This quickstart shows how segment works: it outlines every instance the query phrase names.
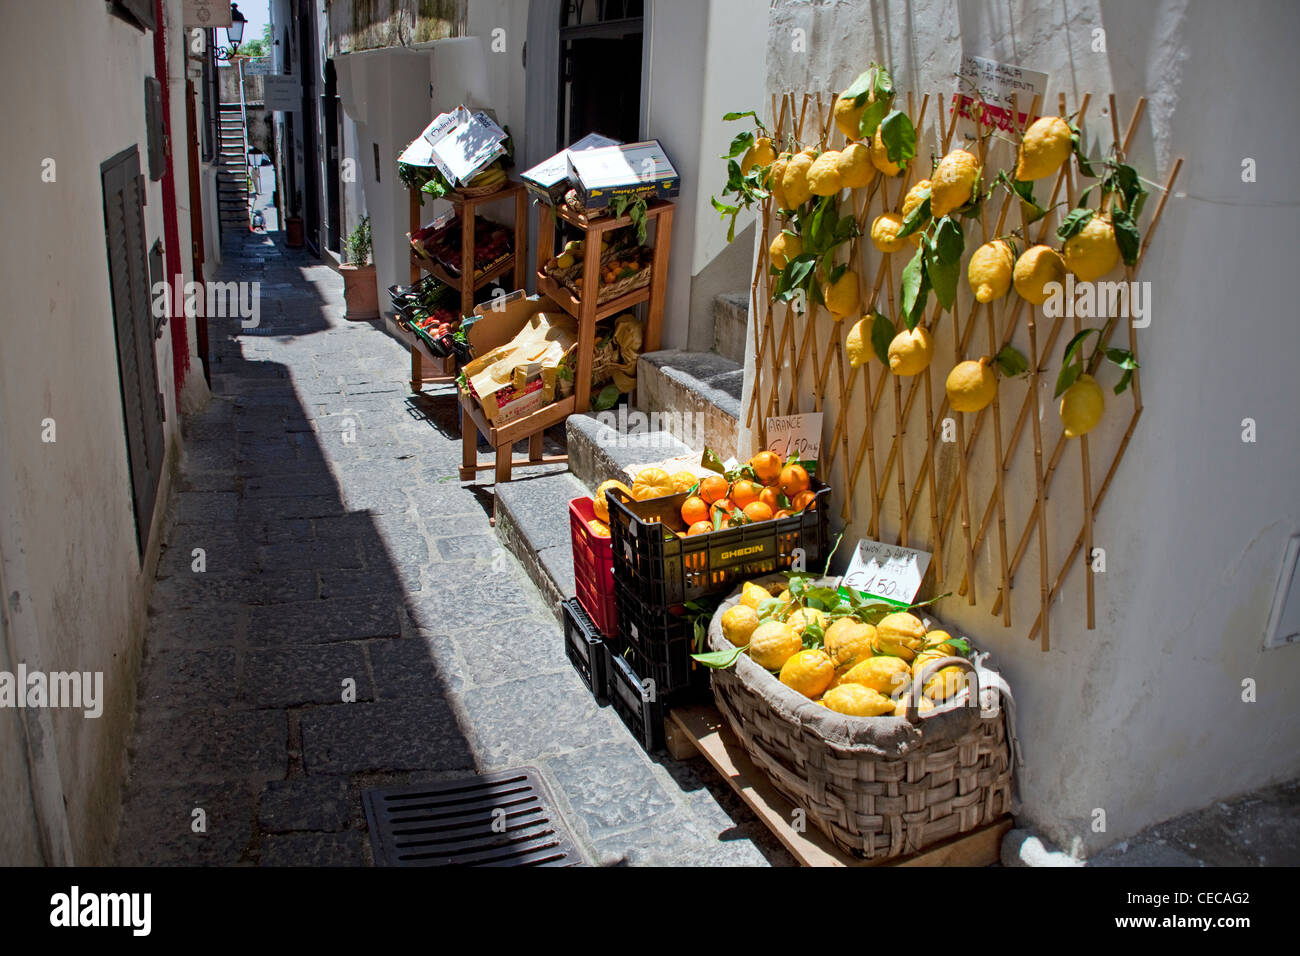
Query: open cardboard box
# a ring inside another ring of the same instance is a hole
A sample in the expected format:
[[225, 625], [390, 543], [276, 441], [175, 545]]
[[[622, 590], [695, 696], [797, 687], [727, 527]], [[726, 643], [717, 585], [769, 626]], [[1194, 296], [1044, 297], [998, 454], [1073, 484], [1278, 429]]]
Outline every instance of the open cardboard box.
[[[567, 317], [567, 313], [547, 296], [528, 297], [524, 290], [518, 290], [503, 297], [495, 298], [476, 307], [465, 334], [475, 356], [481, 357], [510, 342], [521, 332], [537, 312], [548, 312]], [[554, 370], [538, 368], [518, 382], [519, 376], [515, 376], [516, 380], [495, 394], [479, 399], [478, 403], [487, 421], [498, 427], [521, 416], [543, 408], [554, 400], [556, 389]]]

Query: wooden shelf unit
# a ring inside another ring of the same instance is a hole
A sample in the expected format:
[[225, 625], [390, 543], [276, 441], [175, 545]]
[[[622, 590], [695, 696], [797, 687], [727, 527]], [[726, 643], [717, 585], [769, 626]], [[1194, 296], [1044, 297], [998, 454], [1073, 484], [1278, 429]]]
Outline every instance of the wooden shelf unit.
[[[425, 270], [460, 293], [460, 315], [473, 313], [475, 291], [513, 270], [514, 289], [522, 288], [526, 277], [527, 209], [527, 191], [521, 183], [511, 182], [498, 191], [484, 196], [466, 198], [448, 197], [460, 219], [462, 228], [462, 266], [474, 263], [475, 250], [473, 222], [478, 207], [512, 199], [515, 207], [514, 246], [512, 255], [471, 282], [464, 282], [463, 277], [454, 277], [439, 265], [410, 251], [410, 281], [413, 285]], [[435, 357], [418, 336], [404, 334], [410, 343], [412, 393], [420, 393], [426, 385], [454, 383], [457, 375], [453, 357]], [[421, 198], [418, 190], [409, 190], [410, 201], [409, 222], [412, 235], [420, 229]], [[435, 374], [426, 377], [424, 370], [426, 360], [434, 366]]]
[[[648, 303], [643, 336], [643, 352], [656, 351], [660, 343], [674, 205], [671, 201], [660, 200], [648, 203], [646, 224], [654, 229], [650, 285], [598, 305], [599, 261], [604, 238], [610, 231], [632, 224], [628, 215], [587, 220], [564, 209], [542, 205], [536, 253], [538, 291], [549, 296], [578, 320], [579, 339], [577, 349], [578, 365], [575, 371], [575, 413], [589, 410], [591, 367], [597, 321], [643, 302]], [[542, 272], [542, 265], [552, 257], [557, 218], [585, 232], [582, 284], [581, 294], [577, 296]]]

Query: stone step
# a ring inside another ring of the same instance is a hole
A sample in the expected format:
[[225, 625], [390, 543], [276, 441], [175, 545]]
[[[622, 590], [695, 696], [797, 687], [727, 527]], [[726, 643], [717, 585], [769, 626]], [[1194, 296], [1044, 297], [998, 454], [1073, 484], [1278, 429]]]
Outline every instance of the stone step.
[[747, 292], [723, 293], [715, 297], [713, 305], [714, 332], [713, 343], [715, 352], [740, 366], [744, 366], [749, 304], [751, 300]]
[[567, 471], [537, 476], [523, 477], [495, 484], [495, 529], [505, 548], [516, 556], [554, 614], [560, 618], [559, 602], [575, 595], [570, 524], [568, 508], [570, 500], [590, 493], [581, 481]]
[[697, 452], [708, 446], [724, 460], [736, 453], [740, 398], [743, 382], [743, 365], [714, 352], [694, 352], [679, 350], [664, 350], [641, 355], [638, 364], [637, 406], [640, 410], [672, 413], [662, 418], [660, 426]]
[[597, 488], [601, 482], [612, 479], [626, 481], [628, 468], [662, 461], [685, 454], [698, 453], [700, 449], [692, 449], [668, 432], [659, 428], [650, 429], [651, 418], [635, 410], [623, 406], [610, 412], [572, 415], [567, 419], [566, 434], [570, 472], [590, 492]]

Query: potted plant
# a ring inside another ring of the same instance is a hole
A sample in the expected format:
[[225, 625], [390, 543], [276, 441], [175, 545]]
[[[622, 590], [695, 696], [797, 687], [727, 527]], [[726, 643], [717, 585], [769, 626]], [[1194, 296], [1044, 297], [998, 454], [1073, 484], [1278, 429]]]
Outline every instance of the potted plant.
[[286, 236], [285, 241], [287, 248], [301, 248], [304, 244], [304, 226], [301, 214], [302, 196], [301, 192], [296, 192], [293, 198], [290, 214], [285, 221]]
[[371, 232], [369, 216], [362, 218], [348, 238], [345, 251], [347, 262], [340, 266], [345, 288], [346, 318], [353, 320], [370, 320], [378, 318], [378, 292], [375, 266], [371, 262]]

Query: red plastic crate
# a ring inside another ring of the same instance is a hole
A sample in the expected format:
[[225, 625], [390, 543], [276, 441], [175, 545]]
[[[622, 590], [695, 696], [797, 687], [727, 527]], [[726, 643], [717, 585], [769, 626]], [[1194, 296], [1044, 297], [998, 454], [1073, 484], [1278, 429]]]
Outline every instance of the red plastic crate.
[[590, 529], [588, 522], [595, 518], [593, 498], [581, 497], [571, 500], [569, 507], [576, 596], [599, 630], [606, 636], [613, 637], [617, 635], [617, 614], [613, 570], [612, 538], [596, 536]]

